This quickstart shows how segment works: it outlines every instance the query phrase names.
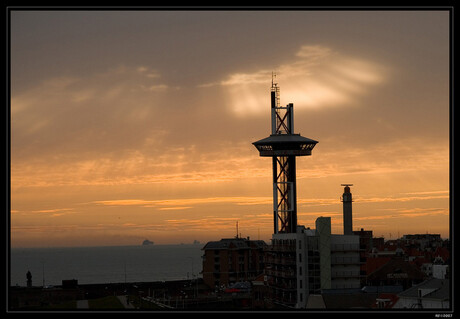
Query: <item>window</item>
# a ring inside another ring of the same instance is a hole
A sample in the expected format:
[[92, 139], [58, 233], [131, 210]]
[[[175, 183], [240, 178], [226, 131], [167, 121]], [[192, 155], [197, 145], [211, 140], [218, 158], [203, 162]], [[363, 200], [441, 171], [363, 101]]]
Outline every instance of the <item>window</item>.
[[299, 253], [299, 262], [302, 262], [302, 255], [303, 254]]

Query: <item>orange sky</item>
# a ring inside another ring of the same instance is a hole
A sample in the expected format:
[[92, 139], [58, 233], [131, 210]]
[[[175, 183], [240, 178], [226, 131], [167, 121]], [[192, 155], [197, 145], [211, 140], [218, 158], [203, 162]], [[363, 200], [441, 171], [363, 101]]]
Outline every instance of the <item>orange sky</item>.
[[439, 233], [447, 239], [449, 232], [449, 11], [434, 11], [39, 11], [11, 11], [11, 247], [126, 245], [138, 245], [146, 238], [160, 244], [215, 240], [236, 235], [236, 221], [242, 236], [269, 240], [273, 231], [271, 159], [260, 157], [251, 143], [270, 135], [270, 76], [275, 70], [281, 91], [281, 104], [294, 103], [295, 132], [319, 141], [311, 156], [297, 159], [298, 223], [313, 228], [317, 216], [331, 216], [333, 233], [342, 233], [341, 183], [353, 183], [353, 229], [364, 228], [388, 239], [410, 233]]

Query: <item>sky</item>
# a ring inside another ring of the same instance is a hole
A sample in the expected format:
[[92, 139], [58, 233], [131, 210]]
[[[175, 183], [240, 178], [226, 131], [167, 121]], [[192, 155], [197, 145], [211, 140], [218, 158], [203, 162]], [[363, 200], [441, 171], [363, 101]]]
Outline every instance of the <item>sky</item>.
[[10, 206], [11, 247], [32, 247], [140, 245], [145, 238], [158, 244], [201, 243], [230, 237], [239, 236], [269, 241], [273, 232], [272, 175], [271, 158], [260, 157], [252, 143], [270, 135], [270, 90], [273, 72], [280, 89], [281, 104], [294, 103], [295, 132], [319, 142], [310, 156], [297, 158], [298, 224], [313, 228], [317, 217], [330, 215], [334, 234], [343, 234], [341, 197], [344, 183], [353, 183], [353, 230], [372, 230], [374, 235], [395, 239], [405, 234], [438, 233], [444, 238], [449, 237], [449, 170], [450, 112], [449, 11], [413, 10], [343, 10], [231, 10], [225, 11], [201, 10], [106, 10], [12, 10], [10, 18]]

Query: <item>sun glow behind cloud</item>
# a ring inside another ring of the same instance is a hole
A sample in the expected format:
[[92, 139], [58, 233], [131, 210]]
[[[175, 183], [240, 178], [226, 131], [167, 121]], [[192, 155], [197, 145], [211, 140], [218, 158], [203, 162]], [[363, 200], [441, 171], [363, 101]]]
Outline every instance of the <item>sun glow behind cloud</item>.
[[230, 74], [227, 79], [217, 83], [225, 88], [230, 99], [231, 109], [240, 116], [257, 115], [266, 113], [266, 95], [268, 80], [274, 71], [282, 81], [281, 100], [281, 104], [287, 104], [283, 96], [289, 97], [289, 101], [295, 101], [296, 108], [319, 108], [340, 107], [353, 105], [364, 94], [368, 94], [371, 88], [386, 81], [388, 70], [382, 66], [368, 60], [347, 56], [322, 45], [303, 45], [295, 55], [294, 59], [276, 66], [275, 70], [258, 70], [253, 72]]

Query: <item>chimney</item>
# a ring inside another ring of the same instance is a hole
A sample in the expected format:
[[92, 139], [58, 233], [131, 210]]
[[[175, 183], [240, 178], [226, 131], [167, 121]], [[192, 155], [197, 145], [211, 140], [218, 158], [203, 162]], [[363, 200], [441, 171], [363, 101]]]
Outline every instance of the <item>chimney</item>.
[[352, 226], [352, 195], [350, 191], [350, 186], [353, 186], [353, 184], [341, 184], [341, 186], [345, 186], [344, 188], [344, 192], [342, 196], [343, 208], [343, 219], [344, 235], [353, 235]]

